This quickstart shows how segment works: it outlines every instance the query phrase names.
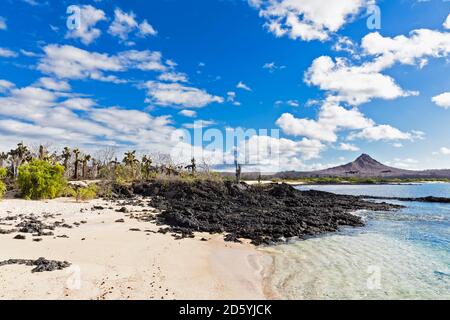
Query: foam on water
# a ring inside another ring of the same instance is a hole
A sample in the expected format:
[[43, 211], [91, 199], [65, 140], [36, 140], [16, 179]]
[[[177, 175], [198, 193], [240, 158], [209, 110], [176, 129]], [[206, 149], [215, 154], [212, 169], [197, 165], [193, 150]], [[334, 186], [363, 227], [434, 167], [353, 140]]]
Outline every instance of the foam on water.
[[[267, 289], [274, 297], [292, 299], [450, 299], [450, 205], [419, 203], [406, 203], [407, 207], [397, 212], [374, 212], [362, 211], [357, 213], [368, 223], [364, 228], [346, 228], [341, 233], [300, 241], [294, 241], [288, 244], [260, 249], [272, 255], [274, 263], [271, 275], [267, 280]], [[420, 186], [408, 186], [406, 194], [415, 194], [424, 192]], [[371, 187], [364, 191], [361, 185], [357, 192], [371, 195]], [[331, 186], [334, 192], [338, 192], [337, 187]], [[330, 192], [323, 185], [320, 189]], [[406, 186], [398, 186], [404, 191]], [[439, 184], [439, 191], [444, 187]], [[396, 193], [403, 193], [393, 188]], [[431, 187], [426, 186], [427, 193]]]

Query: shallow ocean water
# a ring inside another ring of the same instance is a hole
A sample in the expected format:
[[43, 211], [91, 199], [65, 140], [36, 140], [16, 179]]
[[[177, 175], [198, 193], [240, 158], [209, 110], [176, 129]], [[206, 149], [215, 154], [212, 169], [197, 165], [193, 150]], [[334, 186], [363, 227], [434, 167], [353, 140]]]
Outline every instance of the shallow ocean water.
[[[291, 299], [450, 299], [450, 204], [436, 204], [412, 202], [401, 202], [407, 207], [395, 212], [376, 212], [364, 211], [356, 212], [367, 222], [364, 228], [343, 228], [340, 232], [302, 241], [292, 241], [287, 244], [262, 249], [273, 256], [274, 266], [268, 285], [274, 296]], [[421, 184], [423, 185], [315, 186], [301, 186], [301, 190], [313, 189], [343, 194], [407, 197], [437, 196], [450, 197], [450, 184]]]

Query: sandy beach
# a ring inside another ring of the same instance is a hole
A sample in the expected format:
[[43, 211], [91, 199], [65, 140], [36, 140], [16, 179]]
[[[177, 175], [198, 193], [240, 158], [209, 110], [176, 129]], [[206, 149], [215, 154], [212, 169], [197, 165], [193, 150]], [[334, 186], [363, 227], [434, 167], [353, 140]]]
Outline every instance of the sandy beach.
[[[0, 229], [9, 230], [32, 214], [44, 223], [63, 222], [73, 228], [56, 228], [51, 236], [34, 237], [30, 234], [25, 234], [26, 240], [13, 239], [19, 233], [0, 234], [0, 261], [11, 259], [36, 259], [43, 257], [50, 260], [71, 262], [71, 267], [59, 271], [32, 273], [30, 266], [10, 265], [0, 267], [0, 299], [265, 299], [263, 280], [271, 262], [271, 257], [250, 245], [224, 242], [222, 236], [212, 236], [208, 234], [198, 234], [192, 239], [175, 240], [170, 233], [165, 234], [157, 233], [160, 228], [152, 222], [143, 222], [129, 217], [134, 213], [142, 211], [142, 207], [125, 206], [127, 213], [117, 212], [123, 205], [102, 200], [78, 203], [71, 199], [59, 199], [47, 201], [29, 201], [14, 199], [0, 200]], [[104, 207], [100, 211], [94, 207]], [[35, 242], [36, 237], [43, 241]]]

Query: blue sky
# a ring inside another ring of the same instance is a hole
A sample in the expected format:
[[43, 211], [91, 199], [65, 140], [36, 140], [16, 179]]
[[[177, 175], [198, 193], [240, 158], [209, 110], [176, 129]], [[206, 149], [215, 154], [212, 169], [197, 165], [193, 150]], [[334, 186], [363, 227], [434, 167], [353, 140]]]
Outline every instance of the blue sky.
[[[278, 137], [252, 136], [247, 156], [255, 168], [271, 171], [290, 169], [305, 170], [324, 167], [349, 161], [363, 152], [389, 164], [412, 169], [450, 167], [450, 65], [450, 2], [442, 0], [418, 1], [332, 0], [207, 0], [111, 1], [4, 0], [0, 5], [0, 149], [9, 150], [20, 140], [33, 145], [44, 143], [55, 149], [67, 144], [93, 153], [111, 145], [118, 150], [136, 149], [140, 153], [170, 153], [177, 162], [186, 161], [192, 150], [203, 150], [211, 164], [220, 164], [224, 157], [229, 160], [235, 153], [229, 148], [212, 152], [205, 142], [182, 143], [172, 140], [183, 128], [191, 132], [194, 121], [203, 125], [203, 130], [217, 129], [224, 133], [234, 128], [279, 130]], [[67, 8], [72, 5], [78, 6], [81, 18], [75, 28], [67, 29]], [[275, 153], [261, 154], [251, 146], [274, 146]], [[368, 18], [381, 23], [379, 29], [368, 28]], [[243, 141], [238, 141], [239, 154], [244, 154]], [[371, 15], [375, 4], [382, 15]]]

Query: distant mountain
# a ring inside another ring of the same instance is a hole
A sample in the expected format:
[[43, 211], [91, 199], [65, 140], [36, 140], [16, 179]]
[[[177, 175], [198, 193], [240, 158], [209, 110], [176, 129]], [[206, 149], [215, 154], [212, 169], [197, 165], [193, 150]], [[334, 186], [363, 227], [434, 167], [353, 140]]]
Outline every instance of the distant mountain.
[[450, 178], [450, 170], [429, 170], [419, 171], [400, 169], [384, 165], [366, 154], [363, 154], [354, 161], [344, 165], [323, 170], [308, 172], [296, 172], [298, 171], [282, 172], [274, 175], [276, 176], [274, 177], [287, 179], [307, 177], [359, 177], [363, 178], [366, 177], [389, 178]]

